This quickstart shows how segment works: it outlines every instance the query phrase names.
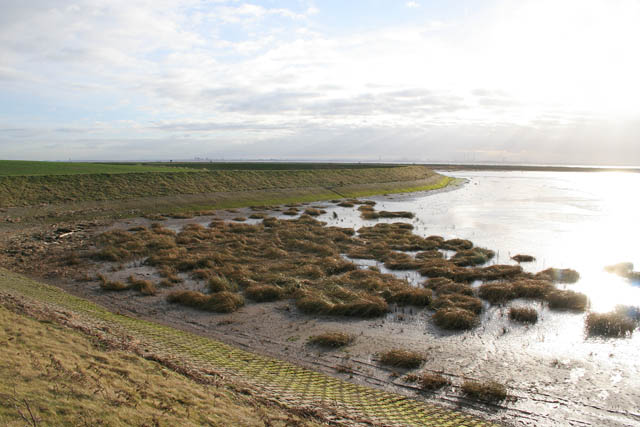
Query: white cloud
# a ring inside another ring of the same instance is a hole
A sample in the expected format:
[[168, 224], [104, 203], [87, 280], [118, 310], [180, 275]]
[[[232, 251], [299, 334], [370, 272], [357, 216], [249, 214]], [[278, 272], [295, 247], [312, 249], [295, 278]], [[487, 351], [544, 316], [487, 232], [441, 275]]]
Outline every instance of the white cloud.
[[407, 1], [405, 4], [406, 7], [411, 8], [416, 8], [420, 7], [420, 4], [418, 2], [414, 1]]
[[[299, 10], [238, 1], [114, 1], [83, 0], [70, 7], [46, 0], [34, 5], [8, 1], [0, 18], [0, 93], [21, 91], [41, 100], [47, 107], [33, 113], [37, 120], [0, 119], [0, 157], [16, 152], [35, 153], [45, 141], [69, 141], [70, 147], [82, 146], [83, 153], [106, 156], [110, 147], [130, 141], [169, 141], [174, 137], [202, 144], [185, 145], [196, 150], [268, 155], [269, 147], [286, 158], [288, 153], [315, 155], [323, 141], [333, 144], [331, 151], [340, 156], [357, 155], [359, 144], [351, 145], [359, 137], [382, 142], [360, 152], [393, 155], [384, 148], [393, 139], [392, 145], [415, 155], [455, 155], [466, 150], [489, 156], [513, 147], [512, 156], [540, 157], [537, 147], [543, 146], [552, 156], [559, 141], [575, 151], [583, 142], [614, 135], [622, 144], [618, 154], [590, 143], [592, 159], [603, 159], [603, 153], [613, 161], [640, 161], [636, 140], [640, 107], [640, 59], [632, 53], [640, 36], [640, 6], [637, 1], [499, 1], [500, 7], [454, 21], [439, 20], [334, 34], [312, 20], [320, 15], [314, 5], [301, 2]], [[101, 148], [84, 147], [92, 137]], [[59, 117], [68, 108], [73, 119]], [[174, 158], [178, 154], [169, 147], [164, 152]], [[300, 145], [303, 138], [318, 143]], [[14, 141], [30, 142], [13, 148]]]

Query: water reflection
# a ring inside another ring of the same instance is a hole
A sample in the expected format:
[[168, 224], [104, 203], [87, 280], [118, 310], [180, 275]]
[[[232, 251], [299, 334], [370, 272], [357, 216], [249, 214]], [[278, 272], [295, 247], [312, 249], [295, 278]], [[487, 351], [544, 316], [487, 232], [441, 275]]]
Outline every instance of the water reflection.
[[[619, 304], [640, 305], [640, 287], [634, 286], [626, 279], [604, 272], [604, 266], [624, 261], [632, 262], [640, 270], [640, 253], [637, 249], [640, 233], [637, 223], [639, 205], [633, 194], [634, 189], [640, 188], [640, 173], [608, 173], [496, 172], [479, 171], [475, 172], [458, 172], [451, 175], [468, 179], [468, 184], [457, 190], [428, 195], [422, 194], [399, 195], [372, 198], [378, 202], [377, 210], [407, 210], [415, 213], [414, 232], [424, 236], [438, 234], [448, 239], [458, 237], [471, 240], [477, 245], [494, 249], [497, 253], [495, 263], [513, 263], [510, 257], [518, 253], [536, 256], [537, 262], [522, 264], [526, 271], [536, 272], [549, 267], [572, 268], [580, 271], [581, 281], [566, 288], [585, 293], [590, 297], [593, 311], [609, 311]], [[335, 207], [321, 218], [333, 225], [359, 228], [364, 225], [373, 225], [375, 221], [362, 221], [356, 209]], [[339, 218], [331, 218], [334, 209]]]

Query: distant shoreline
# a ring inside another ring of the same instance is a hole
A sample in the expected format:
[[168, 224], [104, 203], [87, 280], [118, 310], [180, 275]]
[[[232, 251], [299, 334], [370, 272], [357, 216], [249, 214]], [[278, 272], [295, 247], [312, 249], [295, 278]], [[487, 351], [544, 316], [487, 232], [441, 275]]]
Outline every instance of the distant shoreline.
[[463, 170], [483, 170], [506, 171], [531, 171], [554, 172], [623, 172], [640, 173], [640, 167], [601, 167], [579, 166], [544, 166], [522, 165], [497, 165], [475, 164], [439, 164], [425, 163], [420, 165], [428, 167], [434, 170], [450, 171]]

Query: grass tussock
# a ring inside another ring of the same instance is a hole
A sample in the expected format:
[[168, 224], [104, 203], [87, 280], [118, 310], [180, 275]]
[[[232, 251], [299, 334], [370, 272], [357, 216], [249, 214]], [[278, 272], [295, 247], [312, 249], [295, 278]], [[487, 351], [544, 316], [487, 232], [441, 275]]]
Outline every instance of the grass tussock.
[[206, 311], [221, 313], [229, 313], [235, 311], [244, 305], [244, 298], [240, 295], [235, 293], [224, 291], [211, 294], [204, 294], [196, 291], [182, 290], [170, 292], [167, 298], [168, 303], [178, 304]]
[[479, 382], [473, 381], [465, 381], [461, 387], [463, 393], [467, 396], [474, 399], [495, 402], [506, 400], [508, 394], [505, 386], [494, 381]]
[[558, 283], [574, 283], [578, 281], [580, 277], [579, 273], [577, 271], [570, 269], [565, 269], [549, 268], [538, 273], [536, 277], [552, 281]]
[[458, 266], [473, 266], [485, 264], [491, 260], [495, 255], [495, 251], [486, 248], [474, 247], [476, 248], [462, 250], [458, 251], [451, 259], [454, 264]]
[[139, 292], [144, 295], [154, 295], [158, 292], [155, 286], [151, 281], [143, 279], [139, 279], [132, 275], [131, 274], [128, 278], [129, 287]]
[[637, 323], [625, 313], [618, 311], [606, 313], [589, 313], [585, 320], [585, 328], [589, 336], [616, 337], [621, 337], [630, 336], [637, 326]]
[[585, 311], [588, 306], [588, 299], [586, 295], [576, 292], [568, 290], [556, 290], [549, 293], [546, 298], [551, 309], [562, 310]]
[[482, 312], [483, 304], [479, 298], [472, 296], [452, 293], [438, 296], [432, 303], [432, 308], [436, 310], [450, 308], [464, 309], [465, 310], [478, 315]]
[[451, 385], [451, 381], [443, 376], [439, 374], [431, 373], [423, 373], [418, 376], [416, 383], [417, 382], [422, 390], [427, 391], [435, 391], [440, 389]]
[[510, 320], [523, 323], [527, 323], [532, 324], [537, 323], [538, 319], [538, 313], [535, 309], [528, 307], [511, 307], [508, 314]]
[[237, 285], [226, 277], [219, 275], [215, 274], [209, 276], [208, 280], [207, 285], [209, 292], [214, 293], [225, 291], [234, 292], [232, 291], [237, 291]]
[[415, 369], [420, 367], [425, 360], [424, 354], [412, 351], [400, 349], [393, 349], [380, 354], [380, 363], [387, 366], [406, 369]]
[[346, 346], [352, 343], [355, 339], [355, 337], [349, 334], [341, 332], [326, 332], [318, 335], [312, 336], [307, 340], [309, 344], [327, 348], [338, 348]]
[[388, 294], [385, 298], [387, 302], [400, 304], [403, 305], [410, 305], [420, 307], [426, 307], [430, 305], [433, 295], [431, 289], [409, 288], [394, 292], [388, 292]]
[[530, 255], [522, 254], [519, 254], [512, 256], [511, 259], [519, 263], [528, 262], [533, 262], [537, 259], [536, 258]]
[[513, 299], [517, 297], [513, 289], [513, 285], [508, 282], [493, 282], [491, 283], [486, 283], [480, 286], [479, 291], [479, 296], [484, 299], [488, 301], [492, 304], [501, 304]]
[[438, 309], [432, 317], [435, 324], [442, 329], [451, 330], [466, 330], [471, 329], [477, 325], [478, 320], [476, 314], [468, 310], [453, 306], [455, 307], [449, 307]]
[[245, 291], [245, 296], [250, 299], [257, 302], [266, 302], [275, 301], [279, 300], [283, 298], [285, 294], [284, 290], [280, 287], [275, 285], [260, 285], [256, 284], [248, 287]]
[[107, 279], [103, 274], [98, 274], [98, 279], [100, 282], [100, 286], [102, 290], [109, 291], [123, 291], [128, 289], [129, 287], [128, 285], [122, 282], [118, 281], [114, 281]]
[[310, 208], [306, 208], [304, 212], [305, 215], [314, 216], [318, 216], [323, 214], [327, 212], [323, 209]]

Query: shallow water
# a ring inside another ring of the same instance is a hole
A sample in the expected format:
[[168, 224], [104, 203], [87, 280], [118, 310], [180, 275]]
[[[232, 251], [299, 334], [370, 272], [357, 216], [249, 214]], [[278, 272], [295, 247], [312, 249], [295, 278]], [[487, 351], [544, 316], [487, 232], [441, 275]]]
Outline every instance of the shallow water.
[[[509, 258], [518, 253], [536, 256], [536, 262], [520, 264], [526, 271], [536, 272], [549, 267], [572, 268], [580, 272], [581, 280], [568, 288], [585, 293], [590, 297], [592, 311], [609, 311], [618, 304], [640, 305], [640, 286], [634, 286], [627, 280], [605, 272], [604, 266], [624, 261], [631, 262], [640, 270], [640, 227], [638, 223], [640, 204], [634, 195], [635, 189], [640, 188], [640, 174], [630, 173], [478, 172], [457, 172], [453, 176], [467, 179], [468, 183], [461, 188], [436, 194], [419, 193], [372, 198], [377, 201], [376, 210], [409, 211], [416, 213], [415, 220], [400, 220], [410, 222], [415, 226], [414, 233], [425, 236], [440, 235], [446, 238], [464, 238], [473, 241], [475, 245], [490, 248], [498, 253], [493, 263], [515, 263]], [[329, 211], [336, 211], [338, 219], [333, 219], [331, 214], [320, 217], [330, 224], [357, 228], [377, 223], [360, 219], [357, 209], [333, 207]], [[390, 223], [398, 220], [381, 220]]]

